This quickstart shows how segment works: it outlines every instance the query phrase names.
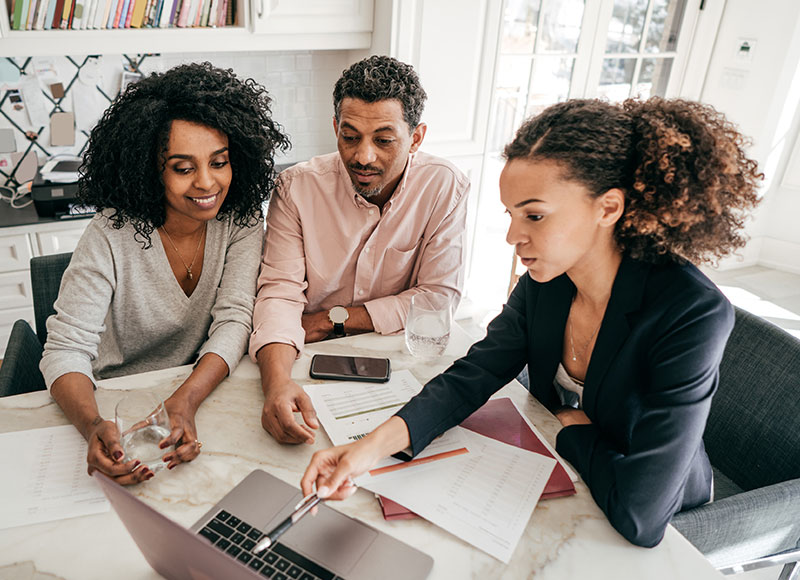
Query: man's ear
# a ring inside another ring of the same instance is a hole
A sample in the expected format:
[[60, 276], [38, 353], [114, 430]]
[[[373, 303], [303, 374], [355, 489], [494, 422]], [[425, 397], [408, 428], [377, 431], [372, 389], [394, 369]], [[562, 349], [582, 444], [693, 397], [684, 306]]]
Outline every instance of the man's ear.
[[335, 136], [337, 139], [338, 141], [338, 122], [336, 117], [335, 114], [332, 118]]
[[409, 151], [410, 153], [414, 153], [418, 150], [422, 143], [426, 134], [427, 126], [425, 123], [420, 123], [413, 131], [411, 136], [412, 138], [412, 142]]
[[599, 224], [608, 227], [613, 227], [623, 214], [625, 206], [625, 196], [623, 191], [618, 188], [612, 188], [607, 191], [598, 198], [601, 214]]

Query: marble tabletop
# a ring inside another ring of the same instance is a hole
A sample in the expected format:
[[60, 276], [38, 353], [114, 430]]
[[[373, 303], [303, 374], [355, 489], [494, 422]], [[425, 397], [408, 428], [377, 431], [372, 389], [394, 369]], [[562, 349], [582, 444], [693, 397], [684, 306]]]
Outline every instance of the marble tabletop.
[[[523, 578], [552, 579], [579, 578], [608, 579], [636, 579], [717, 578], [721, 576], [689, 542], [670, 526], [661, 545], [649, 550], [630, 545], [612, 527], [592, 499], [587, 487], [579, 480], [576, 495], [539, 502], [508, 566], [422, 519], [384, 521], [375, 497], [364, 489], [334, 507], [430, 554], [435, 561], [430, 580]], [[188, 527], [253, 469], [260, 468], [296, 486], [313, 452], [331, 444], [322, 430], [313, 446], [280, 445], [261, 429], [260, 417], [263, 400], [256, 366], [246, 358], [200, 407], [196, 422], [204, 450], [195, 461], [157, 474], [153, 479], [129, 489], [141, 499], [180, 524]], [[0, 579], [113, 579], [152, 580], [159, 577], [146, 562], [113, 510], [108, 513], [0, 530]], [[293, 377], [300, 383], [314, 382], [307, 377], [311, 356], [316, 353], [389, 356], [394, 370], [409, 369], [423, 384], [465, 352], [471, 341], [464, 331], [455, 326], [445, 355], [433, 363], [416, 360], [405, 349], [402, 336], [361, 335], [310, 345], [294, 366]], [[0, 433], [68, 423], [46, 391], [0, 399]], [[170, 394], [190, 372], [187, 366], [102, 381], [96, 395], [102, 415], [113, 416], [113, 407], [127, 389], [150, 388], [164, 396]], [[515, 381], [497, 394], [510, 397], [552, 445], [560, 424]]]

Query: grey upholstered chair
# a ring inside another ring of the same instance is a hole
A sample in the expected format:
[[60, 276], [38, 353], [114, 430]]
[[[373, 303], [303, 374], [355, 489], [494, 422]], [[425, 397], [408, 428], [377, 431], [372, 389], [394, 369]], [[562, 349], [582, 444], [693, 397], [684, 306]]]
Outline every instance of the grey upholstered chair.
[[30, 264], [36, 334], [25, 320], [17, 320], [12, 329], [0, 371], [0, 397], [30, 392], [45, 389], [44, 379], [39, 369], [43, 346], [47, 338], [46, 319], [55, 312], [53, 306], [59, 290], [62, 276], [71, 259], [71, 252], [32, 258]]
[[735, 326], [726, 347], [720, 369], [719, 387], [713, 401], [703, 440], [713, 468], [715, 497], [713, 502], [675, 515], [672, 524], [688, 539], [723, 573], [731, 574], [763, 567], [784, 564], [780, 580], [800, 579], [800, 421], [800, 341], [771, 323], [737, 308]]

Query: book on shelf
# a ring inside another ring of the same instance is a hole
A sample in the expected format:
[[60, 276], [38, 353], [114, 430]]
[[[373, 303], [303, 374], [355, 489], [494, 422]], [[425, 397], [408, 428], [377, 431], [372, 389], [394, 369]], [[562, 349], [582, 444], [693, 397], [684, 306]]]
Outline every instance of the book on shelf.
[[47, 12], [49, 6], [50, 0], [39, 0], [35, 19], [33, 28], [36, 30], [44, 30], [44, 23]]
[[61, 27], [61, 23], [63, 11], [64, 0], [57, 0], [53, 15], [51, 29], [58, 29]]
[[53, 21], [57, 6], [57, 0], [50, 0], [48, 4], [48, 9], [45, 16], [44, 25], [44, 29], [47, 30], [51, 29], [53, 25]]
[[72, 0], [71, 6], [70, 7], [70, 11], [67, 23], [66, 28], [71, 29], [72, 29], [73, 19], [74, 21], [74, 16], [77, 0]]
[[129, 0], [119, 0], [118, 12], [115, 18], [114, 28], [124, 28], [126, 14], [127, 12], [127, 7]]
[[105, 25], [108, 20], [108, 14], [111, 8], [112, 0], [100, 0], [96, 18], [95, 23], [95, 28], [100, 29], [105, 28]]
[[151, 4], [149, 14], [146, 19], [146, 26], [153, 27], [158, 25], [161, 8], [163, 4], [163, 0], [151, 0]]
[[85, 0], [74, 0], [73, 4], [73, 8], [70, 20], [70, 28], [76, 30], [80, 29], [82, 24], [83, 15]]
[[123, 2], [123, 0], [112, 0], [111, 9], [109, 15], [109, 19], [106, 25], [108, 29], [116, 28], [115, 24], [118, 22]]
[[98, 10], [98, 6], [102, 0], [90, 0], [90, 7], [88, 12], [84, 19], [84, 29], [95, 29], [95, 24], [96, 14]]
[[60, 28], [65, 29], [68, 27], [69, 20], [71, 12], [72, 6], [72, 0], [64, 0], [63, 4], [63, 8], [61, 16], [61, 23]]
[[219, 0], [211, 0], [207, 22], [207, 26], [211, 27], [215, 27], [217, 23], [217, 19], [218, 11]]
[[[124, 24], [124, 28], [131, 28], [131, 22], [133, 13], [137, 0], [130, 0], [127, 5], [127, 8], [125, 9]], [[122, 18], [120, 27], [123, 28], [122, 22]]]
[[140, 29], [146, 7], [147, 0], [130, 0], [133, 8], [129, 10], [126, 20], [126, 28], [134, 27]]
[[38, 20], [42, 0], [33, 0], [30, 7], [29, 17], [28, 24], [28, 30], [32, 30], [35, 29], [36, 23]]
[[31, 0], [31, 1], [28, 7], [28, 12], [26, 18], [25, 30], [32, 30], [32, 23], [36, 10], [38, 4], [38, 0]]

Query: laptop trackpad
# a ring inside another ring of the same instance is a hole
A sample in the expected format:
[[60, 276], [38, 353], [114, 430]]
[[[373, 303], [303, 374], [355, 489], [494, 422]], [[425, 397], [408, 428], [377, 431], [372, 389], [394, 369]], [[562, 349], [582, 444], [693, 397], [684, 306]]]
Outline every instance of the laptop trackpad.
[[322, 505], [316, 516], [306, 516], [286, 533], [279, 541], [301, 553], [325, 567], [342, 575], [346, 575], [369, 547], [378, 534], [362, 523]]

